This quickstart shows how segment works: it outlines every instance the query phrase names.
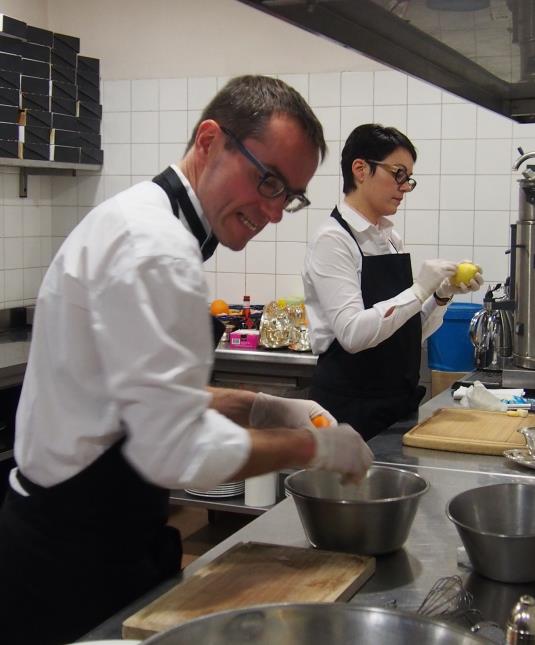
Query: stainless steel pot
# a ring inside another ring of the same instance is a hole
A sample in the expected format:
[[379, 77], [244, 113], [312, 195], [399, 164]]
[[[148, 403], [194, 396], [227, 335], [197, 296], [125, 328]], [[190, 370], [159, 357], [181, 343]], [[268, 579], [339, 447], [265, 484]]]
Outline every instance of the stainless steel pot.
[[482, 575], [501, 582], [516, 583], [535, 581], [535, 515], [533, 511], [535, 507], [535, 485], [529, 484], [505, 483], [475, 488], [462, 492], [451, 499], [446, 508], [446, 514], [455, 525], [466, 551], [475, 570]]
[[285, 481], [285, 488], [293, 497], [305, 532], [311, 544], [318, 548], [369, 555], [388, 553], [400, 548], [406, 540], [415, 515], [420, 498], [429, 488], [428, 482], [419, 475], [404, 469], [373, 464], [360, 484], [343, 484], [339, 474], [320, 470], [302, 470], [288, 476]]
[[208, 615], [149, 638], [143, 645], [190, 645], [194, 643], [217, 645], [300, 645], [477, 645], [488, 641], [461, 629], [426, 617], [392, 610], [337, 603], [310, 603], [304, 604], [266, 605]]

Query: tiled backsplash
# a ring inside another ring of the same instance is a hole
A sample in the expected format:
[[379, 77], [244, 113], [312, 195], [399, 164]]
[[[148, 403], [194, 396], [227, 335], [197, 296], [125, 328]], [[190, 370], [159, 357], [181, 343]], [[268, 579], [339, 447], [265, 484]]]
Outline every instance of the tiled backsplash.
[[[398, 127], [413, 140], [419, 155], [414, 174], [419, 185], [393, 219], [412, 255], [414, 272], [425, 258], [472, 259], [483, 265], [487, 281], [502, 281], [507, 275], [508, 224], [517, 220], [517, 178], [510, 168], [520, 146], [526, 151], [535, 149], [535, 125], [520, 125], [396, 71], [279, 75], [307, 98], [324, 126], [330, 153], [311, 182], [308, 192], [312, 205], [307, 211], [286, 215], [280, 224], [268, 227], [239, 254], [220, 247], [206, 266], [212, 296], [239, 303], [245, 291], [259, 304], [277, 297], [303, 294], [300, 273], [308, 239], [339, 198], [341, 186], [339, 167], [340, 148], [350, 131], [358, 124], [374, 121]], [[29, 198], [19, 199], [17, 169], [6, 169], [0, 176], [0, 308], [34, 302], [42, 275], [65, 236], [95, 204], [138, 181], [149, 178], [182, 155], [190, 133], [205, 104], [228, 79], [222, 77], [104, 81], [102, 134], [105, 159], [102, 174], [87, 173], [72, 177], [29, 176]]]

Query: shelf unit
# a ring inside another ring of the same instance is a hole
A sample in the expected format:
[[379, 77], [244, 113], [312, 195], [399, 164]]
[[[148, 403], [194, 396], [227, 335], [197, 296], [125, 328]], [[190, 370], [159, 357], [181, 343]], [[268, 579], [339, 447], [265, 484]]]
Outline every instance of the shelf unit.
[[76, 176], [77, 170], [83, 170], [97, 172], [102, 169], [102, 165], [92, 164], [72, 163], [40, 160], [20, 159], [0, 158], [0, 166], [9, 167], [19, 167], [19, 197], [26, 198], [28, 190], [28, 175], [67, 175]]

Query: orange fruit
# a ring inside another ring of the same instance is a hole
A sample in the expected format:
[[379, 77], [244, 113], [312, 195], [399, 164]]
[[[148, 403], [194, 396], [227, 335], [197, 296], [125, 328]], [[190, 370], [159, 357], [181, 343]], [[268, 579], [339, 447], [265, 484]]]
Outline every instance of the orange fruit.
[[222, 314], [229, 314], [229, 306], [226, 301], [220, 299], [216, 299], [211, 302], [210, 308], [210, 313], [215, 316]]
[[328, 420], [323, 414], [319, 414], [311, 419], [313, 425], [318, 428], [328, 427], [330, 426], [330, 422]]

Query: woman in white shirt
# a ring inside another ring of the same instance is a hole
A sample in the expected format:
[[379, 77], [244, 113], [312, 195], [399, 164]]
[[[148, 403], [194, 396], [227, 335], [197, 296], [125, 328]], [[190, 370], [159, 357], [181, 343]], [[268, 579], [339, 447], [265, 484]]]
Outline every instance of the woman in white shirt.
[[354, 129], [345, 143], [341, 159], [344, 199], [316, 233], [307, 250], [303, 278], [312, 349], [319, 357], [310, 397], [324, 405], [340, 422], [348, 422], [368, 439], [416, 409], [426, 390], [418, 385], [422, 342], [441, 325], [446, 306], [453, 294], [478, 290], [483, 282], [479, 272], [469, 285], [454, 287], [449, 279], [456, 271], [457, 263], [438, 259], [424, 262], [417, 279], [413, 281], [410, 257], [388, 217], [395, 214], [405, 195], [417, 186], [411, 175], [417, 154], [412, 142], [398, 130], [376, 124], [365, 124]]

